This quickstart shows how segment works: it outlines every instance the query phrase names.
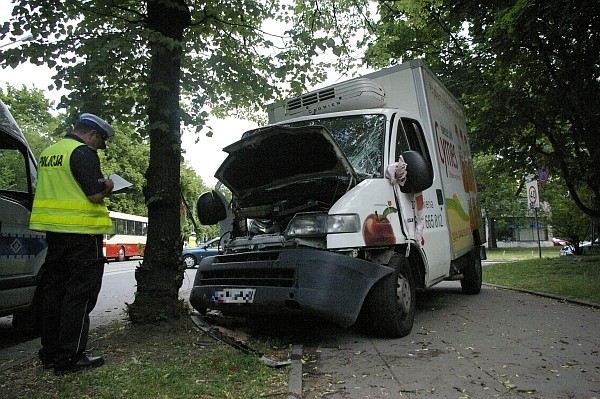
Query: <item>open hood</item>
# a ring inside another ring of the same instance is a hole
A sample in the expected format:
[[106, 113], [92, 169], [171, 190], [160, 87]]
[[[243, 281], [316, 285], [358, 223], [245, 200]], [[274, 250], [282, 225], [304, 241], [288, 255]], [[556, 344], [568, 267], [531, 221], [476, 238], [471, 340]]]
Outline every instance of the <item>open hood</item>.
[[323, 126], [288, 127], [275, 125], [246, 132], [243, 139], [223, 148], [229, 154], [214, 175], [239, 199], [257, 195], [261, 191], [278, 191], [286, 186], [327, 179], [335, 179], [356, 180], [356, 175], [352, 167], [332, 137]]

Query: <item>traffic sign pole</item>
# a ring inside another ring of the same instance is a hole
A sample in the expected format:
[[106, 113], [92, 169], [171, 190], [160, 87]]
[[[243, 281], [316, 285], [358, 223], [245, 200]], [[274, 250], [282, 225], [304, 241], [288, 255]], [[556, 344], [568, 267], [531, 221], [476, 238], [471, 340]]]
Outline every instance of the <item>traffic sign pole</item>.
[[534, 210], [536, 227], [537, 231], [538, 250], [540, 259], [542, 258], [541, 249], [540, 235], [539, 228], [538, 218], [537, 211], [537, 207], [535, 207]]
[[537, 180], [533, 180], [527, 183], [527, 189], [528, 201], [530, 209], [533, 208], [534, 211], [537, 234], [538, 247], [539, 257], [540, 258], [542, 257], [541, 252], [541, 245], [540, 238], [539, 225], [537, 211], [539, 207], [540, 203], [539, 198], [539, 194]]

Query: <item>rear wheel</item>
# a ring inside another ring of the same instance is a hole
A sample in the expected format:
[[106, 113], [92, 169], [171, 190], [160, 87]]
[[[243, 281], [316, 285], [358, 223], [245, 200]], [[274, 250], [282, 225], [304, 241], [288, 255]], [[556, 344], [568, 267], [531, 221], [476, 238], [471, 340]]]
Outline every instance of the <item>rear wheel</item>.
[[387, 337], [404, 337], [410, 333], [414, 322], [415, 310], [415, 286], [413, 274], [408, 260], [400, 255], [394, 255], [388, 266], [394, 269], [391, 274], [383, 278], [374, 285], [366, 300], [365, 305], [371, 328], [376, 335]]
[[187, 254], [183, 256], [183, 262], [186, 268], [195, 268], [196, 266], [196, 259], [191, 255]]
[[482, 267], [481, 260], [479, 254], [479, 248], [476, 248], [471, 251], [468, 256], [469, 257], [468, 262], [463, 271], [464, 278], [461, 281], [461, 286], [463, 293], [471, 295], [477, 294], [481, 291], [482, 281]]

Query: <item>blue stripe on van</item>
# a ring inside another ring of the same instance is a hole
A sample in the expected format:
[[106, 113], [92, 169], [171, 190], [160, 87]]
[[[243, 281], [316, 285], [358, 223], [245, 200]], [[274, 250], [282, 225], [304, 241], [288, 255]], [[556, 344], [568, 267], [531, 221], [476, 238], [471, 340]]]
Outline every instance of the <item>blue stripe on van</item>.
[[43, 235], [25, 234], [8, 234], [0, 233], [0, 257], [35, 257], [47, 247], [46, 241]]

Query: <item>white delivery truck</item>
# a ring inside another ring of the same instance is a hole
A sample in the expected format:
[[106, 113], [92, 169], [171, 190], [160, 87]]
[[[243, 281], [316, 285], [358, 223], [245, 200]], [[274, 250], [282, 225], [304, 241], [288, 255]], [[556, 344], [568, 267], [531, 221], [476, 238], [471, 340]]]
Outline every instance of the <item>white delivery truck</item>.
[[29, 230], [29, 219], [33, 201], [34, 190], [37, 180], [37, 163], [24, 136], [4, 103], [0, 100], [0, 316], [13, 315], [12, 323], [15, 328], [28, 329], [34, 327], [38, 301], [36, 296], [39, 274], [47, 252], [47, 246], [44, 233]]
[[215, 309], [225, 315], [261, 316], [299, 313], [321, 317], [349, 327], [360, 320], [378, 335], [394, 337], [405, 336], [411, 331], [415, 312], [415, 290], [428, 288], [444, 280], [460, 280], [464, 293], [477, 294], [481, 288], [481, 259], [485, 257], [483, 231], [465, 122], [461, 105], [418, 59], [305, 94], [269, 108], [270, 125], [243, 133], [242, 139], [224, 148], [228, 155], [214, 176], [233, 193], [230, 201], [218, 190], [202, 194], [197, 204], [200, 223], [220, 225], [222, 254], [204, 259], [200, 264], [189, 301], [201, 313]]

